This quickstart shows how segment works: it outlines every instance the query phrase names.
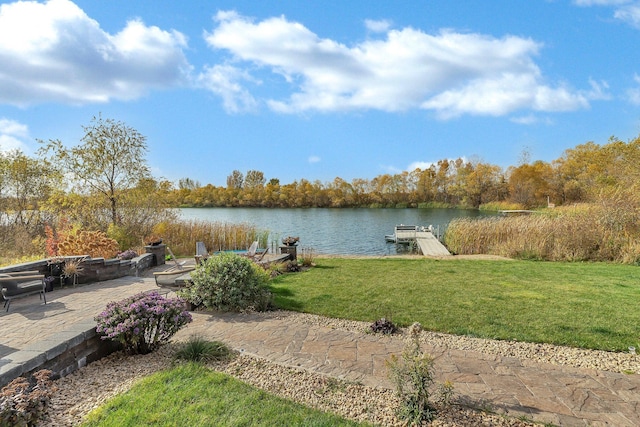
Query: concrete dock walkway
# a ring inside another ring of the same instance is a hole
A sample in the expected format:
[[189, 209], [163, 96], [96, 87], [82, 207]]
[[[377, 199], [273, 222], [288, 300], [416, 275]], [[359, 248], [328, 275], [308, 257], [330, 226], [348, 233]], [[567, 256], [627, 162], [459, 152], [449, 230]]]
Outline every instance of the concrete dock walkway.
[[[472, 352], [424, 346], [424, 350], [434, 356], [438, 381], [450, 380], [454, 383], [456, 393], [468, 402], [514, 416], [525, 416], [532, 420], [564, 426], [606, 425], [617, 426], [640, 426], [640, 376], [567, 367]], [[233, 348], [284, 365], [301, 368], [377, 387], [390, 387], [383, 362], [392, 354], [400, 354], [405, 344], [400, 338], [334, 329], [289, 319], [287, 313], [227, 314], [194, 313], [194, 321], [176, 335], [176, 339], [183, 340], [194, 334], [223, 341]], [[16, 362], [15, 355], [30, 348], [43, 350], [42, 343], [55, 342], [55, 337], [82, 325], [91, 325], [94, 316], [101, 312], [108, 301], [119, 300], [136, 293], [157, 288], [152, 278], [126, 277], [74, 288], [61, 289], [47, 294], [48, 305], [41, 304], [36, 296], [20, 299], [12, 303], [10, 312], [0, 314], [3, 331], [0, 341], [0, 370]]]

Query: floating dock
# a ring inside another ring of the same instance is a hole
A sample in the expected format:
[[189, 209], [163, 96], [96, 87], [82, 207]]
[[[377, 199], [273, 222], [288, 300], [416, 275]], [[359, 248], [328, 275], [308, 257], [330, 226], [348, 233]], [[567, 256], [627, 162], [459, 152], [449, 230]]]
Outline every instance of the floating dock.
[[432, 231], [432, 227], [425, 227], [401, 225], [397, 225], [394, 230], [394, 234], [385, 236], [386, 241], [398, 244], [410, 244], [414, 242], [418, 245], [423, 255], [428, 256], [450, 256], [451, 254], [446, 248], [435, 236]]

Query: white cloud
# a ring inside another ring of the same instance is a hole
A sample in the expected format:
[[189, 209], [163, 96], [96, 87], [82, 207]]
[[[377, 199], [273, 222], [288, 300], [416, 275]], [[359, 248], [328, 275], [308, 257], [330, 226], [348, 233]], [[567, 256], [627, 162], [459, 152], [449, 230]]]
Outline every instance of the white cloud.
[[562, 85], [553, 85], [546, 83], [534, 59], [542, 45], [530, 39], [512, 36], [497, 38], [481, 34], [444, 31], [432, 35], [412, 28], [388, 31], [383, 39], [367, 40], [351, 46], [320, 37], [299, 23], [289, 21], [283, 16], [256, 22], [235, 12], [219, 12], [216, 17], [217, 25], [212, 32], [204, 35], [211, 48], [229, 51], [236, 67], [244, 66], [249, 70], [264, 70], [282, 76], [292, 91], [288, 98], [265, 100], [271, 109], [284, 113], [298, 113], [306, 111], [326, 112], [371, 109], [386, 111], [401, 111], [418, 108], [434, 111], [439, 117], [446, 118], [467, 114], [486, 115], [504, 115], [518, 110], [553, 111], [567, 111], [588, 107], [589, 95]]
[[385, 173], [392, 174], [398, 174], [402, 172], [403, 171], [399, 168], [392, 165], [380, 165], [380, 167]]
[[0, 118], [0, 151], [7, 151], [15, 149], [18, 149], [24, 152], [29, 151], [27, 144], [23, 141], [29, 138], [29, 132], [27, 126], [16, 121], [4, 118]]
[[575, 4], [579, 6], [607, 6], [614, 7], [614, 18], [624, 21], [632, 26], [640, 29], [640, 3], [636, 0], [575, 0]]
[[317, 163], [321, 161], [321, 158], [317, 156], [310, 156], [308, 159], [308, 161], [310, 164]]
[[630, 0], [575, 0], [575, 4], [582, 6], [594, 6], [592, 5], [601, 6], [612, 6], [624, 4], [629, 3]]
[[436, 165], [436, 163], [432, 162], [418, 161], [414, 161], [416, 162], [412, 162], [407, 168], [407, 171], [411, 172], [417, 169], [419, 169], [423, 171], [430, 169], [432, 165]]
[[634, 77], [635, 82], [638, 83], [638, 86], [627, 90], [627, 97], [629, 101], [630, 102], [635, 105], [640, 105], [640, 76], [636, 74]]
[[129, 21], [119, 33], [112, 35], [102, 30], [98, 22], [90, 18], [70, 0], [50, 0], [44, 3], [25, 1], [0, 5], [0, 102], [20, 106], [44, 102], [62, 102], [76, 104], [92, 102], [105, 102], [113, 98], [123, 100], [137, 98], [153, 88], [162, 88], [176, 85], [183, 81], [190, 69], [182, 49], [186, 47], [186, 38], [178, 31], [165, 31], [137, 20]]
[[[422, 172], [434, 166], [437, 170], [439, 161], [434, 162], [422, 161], [415, 161], [410, 163], [406, 170], [408, 172], [412, 172], [419, 168]], [[453, 168], [457, 159], [450, 158], [449, 157], [448, 161]], [[458, 158], [464, 162], [462, 163], [469, 163], [469, 159], [465, 156]]]
[[391, 26], [391, 22], [387, 20], [375, 20], [365, 19], [365, 26], [369, 31], [377, 33], [382, 33], [388, 31]]
[[229, 65], [217, 65], [212, 67], [205, 67], [204, 71], [198, 78], [198, 83], [203, 87], [221, 96], [223, 100], [223, 105], [226, 111], [232, 113], [236, 113], [253, 111], [257, 109], [258, 103], [249, 92], [241, 85], [240, 81], [255, 81], [247, 72]]
[[637, 28], [640, 28], [640, 4], [636, 2], [636, 3], [625, 5], [617, 9], [614, 13], [614, 17], [622, 20]]

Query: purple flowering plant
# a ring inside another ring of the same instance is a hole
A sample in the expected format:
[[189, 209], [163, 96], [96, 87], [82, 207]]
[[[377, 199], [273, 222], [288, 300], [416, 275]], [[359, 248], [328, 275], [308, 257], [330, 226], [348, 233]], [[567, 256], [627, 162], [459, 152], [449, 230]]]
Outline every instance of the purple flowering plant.
[[110, 302], [104, 311], [94, 318], [97, 323], [96, 332], [103, 335], [102, 340], [108, 339], [120, 342], [128, 354], [146, 354], [156, 349], [161, 345], [165, 343], [180, 329], [192, 320], [191, 314], [185, 310], [185, 302], [181, 299], [166, 298], [154, 291], [149, 293], [141, 293], [117, 302]]
[[118, 258], [122, 260], [130, 260], [138, 256], [137, 252], [132, 249], [128, 249], [124, 251], [117, 254], [117, 258]]

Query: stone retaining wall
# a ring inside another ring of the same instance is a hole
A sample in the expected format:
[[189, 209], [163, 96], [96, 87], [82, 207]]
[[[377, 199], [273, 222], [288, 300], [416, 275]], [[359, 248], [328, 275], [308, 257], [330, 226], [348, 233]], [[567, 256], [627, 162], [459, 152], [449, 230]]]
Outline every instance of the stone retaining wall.
[[[91, 258], [87, 256], [75, 256], [63, 257], [68, 260], [77, 259], [84, 259], [79, 266], [82, 270], [77, 279], [78, 284], [115, 279], [129, 275], [138, 276], [141, 271], [148, 269], [159, 264], [157, 254], [153, 253], [146, 253], [129, 260], [95, 258]], [[47, 258], [39, 261], [28, 262], [0, 268], [0, 273], [28, 271], [36, 271], [47, 276], [49, 275], [48, 262]], [[164, 258], [162, 258], [162, 264], [164, 264]]]
[[102, 340], [95, 330], [95, 322], [80, 322], [69, 329], [58, 333], [51, 337], [33, 344], [22, 350], [16, 351], [9, 356], [10, 362], [2, 366], [0, 370], [0, 388], [19, 376], [27, 377], [40, 369], [48, 369], [52, 371], [55, 379], [66, 375], [119, 349], [119, 344], [109, 340]]

